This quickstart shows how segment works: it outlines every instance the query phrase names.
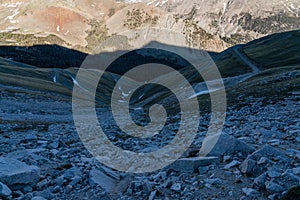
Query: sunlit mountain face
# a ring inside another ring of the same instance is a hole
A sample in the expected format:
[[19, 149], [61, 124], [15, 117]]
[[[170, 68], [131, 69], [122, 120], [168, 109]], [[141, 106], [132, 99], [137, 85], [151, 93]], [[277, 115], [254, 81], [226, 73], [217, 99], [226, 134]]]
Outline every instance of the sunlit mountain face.
[[196, 0], [154, 0], [120, 1], [107, 0], [101, 1], [92, 0], [48, 1], [47, 2], [36, 0], [32, 1], [26, 0], [18, 1], [2, 1], [0, 6], [1, 30], [0, 42], [6, 45], [24, 45], [28, 46], [38, 44], [55, 44], [87, 52], [92, 52], [97, 45], [96, 44], [104, 40], [111, 35], [138, 28], [153, 27], [170, 29], [177, 32], [185, 34], [187, 39], [195, 47], [213, 51], [220, 52], [236, 44], [248, 42], [266, 35], [280, 32], [299, 29], [299, 1], [295, 0], [284, 1], [276, 0], [266, 2], [261, 0], [249, 1], [231, 0], [233, 1], [223, 0], [212, 1]]
[[300, 191], [300, 118], [299, 114], [300, 86], [300, 5], [298, 0], [279, 1], [203, 0], [70, 0], [61, 1], [21, 0], [2, 0], [0, 7], [0, 199], [177, 199], [297, 199]]

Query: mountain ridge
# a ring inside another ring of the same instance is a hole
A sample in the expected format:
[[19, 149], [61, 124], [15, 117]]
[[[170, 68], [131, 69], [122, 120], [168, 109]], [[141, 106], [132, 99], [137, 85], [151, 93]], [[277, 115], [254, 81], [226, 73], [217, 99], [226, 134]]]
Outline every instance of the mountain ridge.
[[92, 52], [97, 45], [108, 37], [114, 34], [120, 34], [125, 31], [138, 28], [156, 27], [169, 29], [186, 34], [186, 38], [190, 41], [192, 46], [208, 50], [220, 52], [231, 46], [241, 43], [245, 43], [269, 34], [291, 30], [300, 29], [300, 24], [299, 16], [300, 14], [300, 3], [296, 0], [291, 0], [284, 2], [278, 0], [267, 2], [260, 0], [251, 1], [233, 0], [218, 0], [209, 2], [204, 0], [156, 1], [151, 1], [125, 2], [109, 0], [99, 1], [91, 0], [49, 1], [41, 3], [40, 0], [28, 1], [30, 0], [17, 0], [13, 2], [4, 0], [0, 7], [0, 13], [1, 43], [11, 45], [56, 44], [75, 49], [87, 52]]

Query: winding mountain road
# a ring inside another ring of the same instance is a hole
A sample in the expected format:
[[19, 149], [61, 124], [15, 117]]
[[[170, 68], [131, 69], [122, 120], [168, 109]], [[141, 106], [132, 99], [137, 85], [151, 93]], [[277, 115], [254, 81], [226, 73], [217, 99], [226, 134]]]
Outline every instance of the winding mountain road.
[[256, 63], [252, 60], [241, 50], [241, 46], [237, 46], [236, 48], [233, 48], [233, 53], [234, 53], [246, 64], [252, 69], [252, 73], [254, 73], [255, 74], [260, 72], [259, 68], [258, 68]]

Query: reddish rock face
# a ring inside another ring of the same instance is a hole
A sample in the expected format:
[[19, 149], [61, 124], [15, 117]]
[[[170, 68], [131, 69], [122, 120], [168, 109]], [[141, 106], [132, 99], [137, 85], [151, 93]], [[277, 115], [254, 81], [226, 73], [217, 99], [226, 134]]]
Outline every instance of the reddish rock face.
[[36, 14], [37, 19], [38, 19], [43, 23], [45, 24], [48, 30], [46, 31], [53, 32], [59, 34], [65, 34], [70, 33], [72, 29], [81, 28], [79, 27], [74, 27], [74, 25], [78, 26], [85, 21], [85, 18], [78, 13], [74, 12], [74, 11], [59, 7], [52, 7], [54, 6], [47, 8], [37, 13]]

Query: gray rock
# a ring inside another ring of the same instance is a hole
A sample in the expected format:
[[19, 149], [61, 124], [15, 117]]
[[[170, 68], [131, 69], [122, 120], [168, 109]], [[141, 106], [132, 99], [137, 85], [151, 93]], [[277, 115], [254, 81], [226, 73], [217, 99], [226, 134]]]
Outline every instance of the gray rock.
[[273, 195], [269, 195], [268, 198], [268, 199], [273, 200], [279, 199], [278, 198], [278, 194], [271, 194]]
[[82, 177], [78, 176], [74, 176], [76, 177], [72, 178], [72, 180], [70, 184], [72, 187], [76, 185], [77, 184], [82, 181]]
[[258, 166], [256, 161], [252, 159], [248, 159], [248, 158], [244, 161], [243, 161], [240, 167], [241, 172], [248, 175], [253, 176], [258, 176], [263, 173], [264, 169], [262, 167]]
[[218, 178], [208, 178], [203, 181], [206, 183], [212, 185], [218, 185], [222, 184], [222, 180]]
[[53, 193], [57, 193], [61, 192], [61, 187], [59, 186], [55, 186], [53, 189]]
[[[36, 154], [37, 153], [39, 153], [38, 150], [34, 149], [36, 150], [21, 150], [15, 151], [8, 153], [5, 157], [7, 158], [20, 160], [18, 159], [31, 159], [29, 160], [39, 161], [45, 163], [49, 163], [50, 161], [44, 157], [41, 156]], [[42, 153], [42, 150], [41, 151]]]
[[268, 192], [272, 194], [275, 193], [280, 193], [284, 191], [285, 189], [281, 186], [279, 184], [275, 183], [272, 181], [271, 182], [267, 182], [266, 184], [266, 188]]
[[269, 161], [268, 158], [264, 157], [261, 157], [257, 163], [258, 164], [260, 165], [265, 164]]
[[279, 171], [275, 170], [271, 170], [267, 172], [268, 176], [271, 178], [276, 178], [281, 176], [281, 173]]
[[24, 194], [25, 194], [29, 193], [33, 191], [33, 188], [31, 186], [27, 185], [25, 187], [24, 186], [22, 190]]
[[51, 190], [50, 191], [50, 187], [49, 187], [45, 189], [40, 192], [39, 192], [34, 195], [39, 196], [40, 196], [46, 199], [54, 199], [55, 197], [55, 196]]
[[78, 177], [82, 176], [82, 174], [79, 168], [75, 167], [73, 167], [69, 169], [64, 172], [63, 177], [64, 178], [68, 180], [69, 180], [77, 176], [80, 176]]
[[34, 166], [30, 166], [24, 163], [14, 159], [5, 158], [1, 157], [3, 158], [0, 158], [0, 181], [10, 187], [18, 187], [24, 185], [26, 185], [35, 186], [39, 180], [40, 176], [40, 170], [38, 167]]
[[175, 182], [179, 180], [179, 177], [175, 176], [170, 176], [164, 184], [163, 186], [167, 188], [171, 187]]
[[49, 147], [55, 149], [57, 149], [59, 146], [59, 141], [54, 141], [53, 143], [49, 144]]
[[290, 157], [296, 158], [300, 160], [300, 151], [295, 149], [287, 149], [286, 152], [286, 154]]
[[[57, 177], [55, 181], [58, 186], [62, 186], [66, 181], [63, 176], [58, 176], [60, 177]], [[39, 186], [39, 183], [38, 184]]]
[[0, 182], [0, 197], [4, 197], [5, 198], [9, 197], [12, 193], [12, 191], [4, 184]]
[[235, 160], [234, 160], [223, 167], [225, 168], [223, 169], [227, 170], [234, 167], [238, 166], [240, 163], [239, 161]]
[[[250, 155], [242, 162], [241, 167], [240, 167], [242, 172], [251, 176], [257, 177], [263, 173], [267, 170], [267, 165], [266, 167], [267, 162], [263, 162], [260, 158], [266, 158], [271, 159], [269, 160], [276, 159], [280, 161], [276, 164], [279, 166], [284, 166], [288, 165], [289, 161], [289, 159], [286, 155], [279, 151], [269, 145], [265, 145], [265, 146], [258, 150], [254, 152]], [[257, 163], [259, 162], [260, 164]]]
[[25, 140], [37, 140], [37, 136], [35, 132], [30, 132], [31, 133], [27, 133], [25, 136]]
[[254, 185], [258, 186], [259, 188], [264, 189], [265, 187], [265, 183], [267, 176], [267, 172], [264, 173], [254, 179]]
[[[17, 190], [18, 191], [13, 191], [12, 194], [14, 197], [20, 197], [24, 197], [24, 195], [21, 191]], [[22, 198], [20, 198], [20, 199], [21, 199]]]
[[130, 183], [129, 180], [129, 178], [117, 179], [108, 175], [100, 170], [96, 169], [92, 169], [89, 174], [89, 182], [91, 186], [98, 186], [102, 187], [105, 191], [115, 195], [119, 194], [125, 191], [128, 187]]
[[148, 200], [154, 200], [155, 197], [157, 192], [156, 190], [155, 190], [151, 192], [149, 196]]
[[242, 188], [243, 193], [247, 196], [250, 197], [255, 197], [253, 198], [260, 196], [260, 193], [256, 190], [252, 188]]
[[120, 173], [117, 172], [110, 169], [106, 167], [102, 166], [101, 168], [103, 172], [105, 172], [108, 176], [112, 177], [117, 180], [120, 180], [121, 178]]
[[31, 199], [32, 200], [46, 200], [46, 199], [40, 196], [36, 196]]
[[170, 164], [170, 169], [172, 169], [175, 171], [190, 173], [197, 172], [198, 168], [201, 166], [207, 166], [219, 162], [219, 158], [217, 157], [195, 157], [191, 158], [183, 158], [176, 161], [171, 165]]
[[181, 191], [181, 184], [179, 183], [174, 183], [171, 187], [170, 189], [174, 191], [178, 191], [176, 192]]
[[232, 157], [228, 155], [224, 155], [226, 156], [223, 156], [223, 162], [226, 162], [230, 160], [231, 158]]
[[153, 174], [153, 179], [157, 181], [161, 179], [164, 180], [167, 178], [167, 172], [164, 171], [160, 171], [160, 172], [154, 175]]
[[116, 186], [118, 180], [115, 179], [106, 175], [106, 174], [99, 170], [94, 169], [90, 171], [89, 177], [89, 181], [90, 185], [95, 186], [93, 185], [98, 185], [102, 187], [104, 189], [109, 192], [113, 191], [115, 186]]
[[269, 159], [276, 158], [280, 158], [281, 161], [285, 162], [289, 161], [288, 157], [283, 153], [274, 148], [269, 145], [265, 145], [260, 149], [254, 152], [250, 155], [249, 154], [248, 158], [251, 159], [258, 161], [263, 157], [265, 157]]
[[270, 140], [269, 143], [271, 146], [277, 146], [281, 144], [281, 140], [277, 139], [272, 139], [274, 140]]
[[241, 154], [244, 158], [248, 156], [247, 155], [255, 151], [255, 149], [254, 148], [239, 140], [233, 137], [226, 134], [221, 134], [221, 135], [218, 140], [214, 147], [208, 154], [209, 156], [213, 156], [222, 157], [225, 155], [231, 155], [237, 153], [241, 153]]
[[72, 191], [73, 190], [73, 186], [69, 185], [67, 185], [66, 188], [66, 190], [68, 193]]
[[203, 175], [201, 174], [205, 174], [209, 171], [209, 167], [207, 166], [202, 166], [198, 168], [198, 169], [199, 174]]
[[29, 200], [33, 198], [33, 194], [32, 193], [29, 193], [25, 194], [22, 198], [22, 200]]
[[37, 186], [37, 189], [41, 190], [47, 186], [48, 185], [48, 181], [49, 180], [45, 179], [43, 180], [38, 183], [37, 182], [36, 188]]
[[282, 185], [285, 189], [290, 189], [292, 187], [296, 186], [300, 186], [300, 177], [292, 173], [287, 172], [283, 173], [280, 177], [275, 180]]
[[292, 170], [294, 174], [299, 175], [300, 175], [300, 167], [295, 167], [297, 168], [293, 168]]

